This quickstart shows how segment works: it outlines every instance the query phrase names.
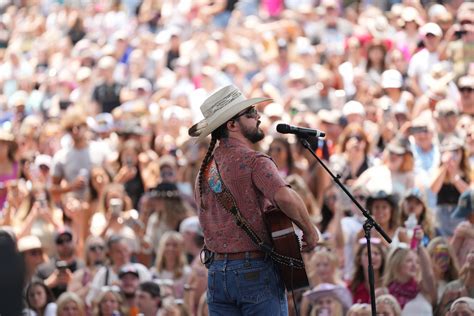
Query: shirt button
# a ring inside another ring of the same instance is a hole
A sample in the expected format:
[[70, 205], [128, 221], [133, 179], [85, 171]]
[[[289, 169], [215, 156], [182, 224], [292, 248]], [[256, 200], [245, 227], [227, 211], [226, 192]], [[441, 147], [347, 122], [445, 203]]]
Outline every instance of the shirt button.
[[227, 244], [225, 242], [223, 245], [224, 248], [227, 248]]

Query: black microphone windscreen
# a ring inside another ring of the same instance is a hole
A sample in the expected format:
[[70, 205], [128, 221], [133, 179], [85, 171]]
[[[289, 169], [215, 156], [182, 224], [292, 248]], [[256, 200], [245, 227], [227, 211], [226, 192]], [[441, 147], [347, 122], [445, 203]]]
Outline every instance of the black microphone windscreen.
[[277, 132], [282, 133], [289, 133], [290, 131], [290, 126], [287, 124], [278, 124], [276, 127]]

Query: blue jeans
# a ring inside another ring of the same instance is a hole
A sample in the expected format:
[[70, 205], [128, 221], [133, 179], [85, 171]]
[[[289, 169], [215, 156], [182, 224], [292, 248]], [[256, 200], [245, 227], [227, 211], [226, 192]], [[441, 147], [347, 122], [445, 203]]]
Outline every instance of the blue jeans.
[[220, 260], [216, 260], [210, 264], [208, 274], [208, 288], [207, 299], [210, 316], [219, 315], [225, 316], [238, 315], [270, 315], [275, 316], [284, 315], [288, 315], [288, 308], [284, 286], [271, 259], [265, 259]]

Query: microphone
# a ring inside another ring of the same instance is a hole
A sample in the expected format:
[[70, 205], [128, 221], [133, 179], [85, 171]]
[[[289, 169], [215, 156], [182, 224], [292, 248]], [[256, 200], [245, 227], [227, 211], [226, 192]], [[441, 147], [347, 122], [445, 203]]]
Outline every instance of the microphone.
[[284, 134], [294, 134], [300, 137], [324, 137], [326, 133], [318, 130], [300, 127], [288, 125], [289, 124], [278, 124], [276, 127], [277, 132]]

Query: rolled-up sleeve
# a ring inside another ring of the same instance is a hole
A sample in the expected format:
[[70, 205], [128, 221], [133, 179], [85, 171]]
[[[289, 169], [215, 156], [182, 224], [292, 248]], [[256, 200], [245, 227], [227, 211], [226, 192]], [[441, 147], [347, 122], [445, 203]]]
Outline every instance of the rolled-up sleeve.
[[277, 191], [282, 187], [289, 187], [285, 180], [281, 177], [279, 173], [276, 165], [273, 160], [269, 157], [265, 155], [258, 155], [254, 162], [252, 174], [252, 180], [257, 189], [270, 201], [275, 204], [274, 198]]

